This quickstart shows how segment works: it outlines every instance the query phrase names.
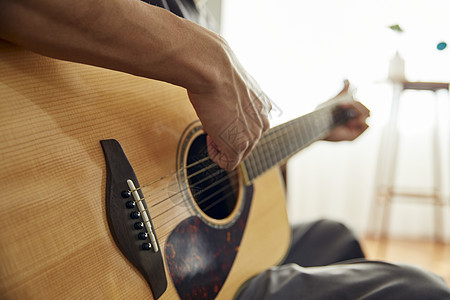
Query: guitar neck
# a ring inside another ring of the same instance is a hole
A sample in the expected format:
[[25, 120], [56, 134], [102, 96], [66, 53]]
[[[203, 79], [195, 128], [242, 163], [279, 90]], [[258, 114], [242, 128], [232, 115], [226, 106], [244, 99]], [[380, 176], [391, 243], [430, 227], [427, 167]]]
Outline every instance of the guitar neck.
[[261, 138], [258, 144], [244, 161], [244, 165], [247, 176], [247, 180], [250, 184], [256, 178], [272, 167], [279, 164], [316, 141], [323, 139], [335, 127], [346, 122], [350, 117], [348, 111], [341, 110], [338, 105], [334, 104], [321, 108], [310, 113], [268, 130]]

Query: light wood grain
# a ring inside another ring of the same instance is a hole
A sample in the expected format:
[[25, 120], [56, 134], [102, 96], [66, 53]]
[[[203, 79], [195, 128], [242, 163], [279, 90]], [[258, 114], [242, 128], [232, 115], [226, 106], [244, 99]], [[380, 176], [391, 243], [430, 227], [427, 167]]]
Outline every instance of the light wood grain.
[[447, 284], [450, 284], [450, 244], [441, 243], [428, 240], [420, 240], [393, 238], [385, 239], [378, 239], [371, 237], [364, 237], [362, 240], [362, 246], [368, 258], [370, 259], [404, 263], [415, 265], [441, 276], [445, 280]]
[[[0, 41], [0, 187], [3, 194], [0, 203], [0, 299], [7, 299], [76, 299], [95, 299], [152, 298], [148, 285], [117, 249], [110, 234], [105, 212], [105, 162], [99, 140], [114, 138], [120, 142], [141, 184], [145, 185], [175, 170], [176, 149], [183, 131], [189, 123], [197, 119], [183, 89], [167, 84], [107, 70], [42, 57]], [[236, 291], [249, 277], [281, 260], [289, 245], [290, 233], [285, 208], [284, 195], [278, 171], [272, 170], [255, 181], [255, 195], [243, 241], [229, 277], [219, 295], [220, 299], [230, 299]], [[191, 214], [186, 208], [179, 206], [176, 201], [168, 201], [149, 213], [162, 216], [153, 219], [163, 252], [166, 237], [178, 223]], [[150, 206], [169, 194], [168, 189], [175, 178], [169, 177], [158, 184], [142, 189]], [[162, 299], [174, 299], [177, 295], [169, 278], [169, 287]]]

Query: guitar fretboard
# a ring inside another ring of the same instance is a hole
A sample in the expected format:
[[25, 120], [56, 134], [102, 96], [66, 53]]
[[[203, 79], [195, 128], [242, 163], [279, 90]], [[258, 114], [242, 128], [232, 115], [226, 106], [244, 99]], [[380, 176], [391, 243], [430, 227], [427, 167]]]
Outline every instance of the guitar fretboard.
[[243, 162], [245, 167], [249, 182], [251, 182], [260, 175], [272, 167], [284, 161], [296, 153], [310, 145], [314, 142], [323, 138], [336, 126], [345, 122], [348, 118], [345, 112], [336, 105], [331, 105], [322, 108], [278, 126], [270, 129], [262, 136], [258, 144]]

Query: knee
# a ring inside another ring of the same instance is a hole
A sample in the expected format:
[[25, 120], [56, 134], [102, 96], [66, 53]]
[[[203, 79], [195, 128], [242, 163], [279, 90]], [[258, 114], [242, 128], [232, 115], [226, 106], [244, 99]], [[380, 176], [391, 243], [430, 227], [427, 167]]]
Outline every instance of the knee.
[[417, 299], [450, 299], [450, 291], [447, 285], [443, 279], [437, 275], [419, 268], [412, 266], [403, 266], [409, 272], [409, 276], [406, 278], [409, 282], [409, 286], [414, 290]]
[[316, 221], [316, 226], [319, 226], [325, 229], [327, 228], [330, 229], [336, 230], [347, 231], [351, 232], [351, 230], [343, 223], [335, 220], [323, 218]]
[[347, 260], [357, 258], [364, 258], [365, 256], [359, 241], [356, 235], [352, 230], [342, 223], [337, 221], [326, 219], [322, 219], [317, 221], [316, 225], [319, 231], [323, 233], [323, 237], [327, 238], [329, 245], [334, 245], [335, 249], [339, 249], [340, 251], [339, 261]]
[[316, 221], [314, 226], [321, 230], [319, 231], [329, 233], [335, 236], [341, 237], [345, 237], [348, 239], [353, 239], [357, 242], [357, 237], [351, 229], [341, 222], [329, 219], [321, 219], [317, 221]]
[[391, 277], [390, 284], [385, 285], [385, 290], [383, 291], [388, 298], [394, 295], [401, 295], [404, 299], [419, 300], [424, 299], [431, 300], [450, 299], [450, 290], [444, 280], [438, 276], [432, 273], [411, 265], [398, 264], [387, 276]]

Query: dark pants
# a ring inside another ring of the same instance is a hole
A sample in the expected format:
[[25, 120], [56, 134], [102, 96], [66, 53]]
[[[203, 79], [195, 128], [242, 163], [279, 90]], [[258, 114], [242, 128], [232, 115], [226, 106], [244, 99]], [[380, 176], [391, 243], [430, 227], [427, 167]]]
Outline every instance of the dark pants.
[[388, 263], [377, 261], [369, 261], [365, 259], [359, 243], [352, 232], [346, 227], [340, 223], [327, 220], [322, 220], [315, 222], [299, 225], [293, 228], [293, 239], [290, 251], [284, 262], [279, 266], [268, 269], [249, 281], [238, 296], [238, 300], [255, 299], [275, 299], [279, 300], [292, 299], [403, 299], [450, 299], [450, 290], [441, 278], [431, 273], [409, 265]]

